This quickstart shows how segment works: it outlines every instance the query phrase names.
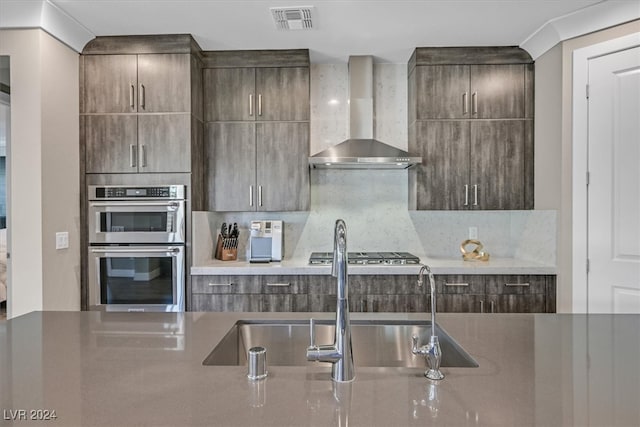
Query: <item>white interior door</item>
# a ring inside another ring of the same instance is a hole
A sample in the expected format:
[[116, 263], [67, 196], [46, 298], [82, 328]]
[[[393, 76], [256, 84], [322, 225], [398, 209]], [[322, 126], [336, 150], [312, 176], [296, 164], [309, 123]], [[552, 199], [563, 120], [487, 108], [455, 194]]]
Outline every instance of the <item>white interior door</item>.
[[640, 313], [640, 46], [589, 60], [588, 139], [588, 164], [589, 176], [588, 199], [588, 256], [589, 262], [588, 285], [588, 313]]

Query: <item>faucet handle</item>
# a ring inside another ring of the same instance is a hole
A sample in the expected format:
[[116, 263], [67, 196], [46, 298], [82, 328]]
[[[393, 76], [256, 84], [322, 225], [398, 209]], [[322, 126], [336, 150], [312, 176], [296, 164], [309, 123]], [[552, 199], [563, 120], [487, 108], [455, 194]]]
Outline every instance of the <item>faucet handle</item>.
[[411, 350], [414, 355], [422, 355], [424, 354], [423, 349], [419, 347], [418, 341], [419, 339], [418, 335], [413, 334], [415, 335], [412, 335], [412, 341]]
[[309, 321], [310, 329], [310, 348], [315, 347], [315, 320], [312, 318], [310, 318], [310, 323]]

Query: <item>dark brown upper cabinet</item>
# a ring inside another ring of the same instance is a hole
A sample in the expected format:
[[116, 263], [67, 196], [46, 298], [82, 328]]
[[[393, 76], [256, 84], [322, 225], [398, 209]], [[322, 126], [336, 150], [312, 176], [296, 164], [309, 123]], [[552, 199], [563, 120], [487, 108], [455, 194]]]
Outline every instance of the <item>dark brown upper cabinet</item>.
[[423, 164], [412, 168], [409, 173], [409, 208], [420, 210], [512, 210], [533, 209], [533, 63], [528, 54], [519, 48], [507, 47], [481, 48], [417, 48], [409, 63], [409, 150], [423, 156]]
[[88, 55], [84, 58], [85, 76], [84, 104], [86, 113], [120, 113], [143, 112], [153, 113], [164, 112], [190, 112], [191, 103], [190, 70], [190, 54], [143, 54], [141, 55]]
[[285, 50], [281, 51], [225, 51], [204, 53], [204, 76], [205, 156], [208, 206], [211, 211], [303, 211], [309, 209], [310, 199], [308, 155], [309, 151], [310, 83], [308, 50]]
[[309, 121], [309, 67], [275, 67], [251, 68], [216, 68], [204, 70], [205, 94], [205, 111], [207, 121]]
[[187, 35], [167, 35], [163, 36], [140, 36], [100, 37], [93, 40], [86, 46], [81, 57], [80, 109], [83, 116], [81, 134], [83, 138], [85, 173], [134, 173], [191, 172], [193, 157], [199, 162], [202, 156], [202, 132], [195, 129], [202, 129], [202, 64], [192, 38]]

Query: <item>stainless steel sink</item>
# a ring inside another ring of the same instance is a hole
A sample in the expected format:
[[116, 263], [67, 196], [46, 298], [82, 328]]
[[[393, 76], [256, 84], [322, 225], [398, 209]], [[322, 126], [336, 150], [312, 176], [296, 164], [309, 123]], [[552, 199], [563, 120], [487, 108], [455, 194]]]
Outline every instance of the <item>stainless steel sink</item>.
[[[314, 363], [306, 360], [306, 349], [310, 342], [309, 321], [238, 321], [202, 363], [206, 365], [247, 365], [247, 350], [255, 345], [267, 348], [267, 365], [290, 366], [303, 366]], [[411, 354], [411, 336], [417, 334], [421, 345], [427, 342], [431, 333], [431, 321], [412, 322], [406, 321], [351, 321], [354, 360], [356, 367], [425, 367], [425, 359]], [[436, 331], [438, 335], [442, 352], [442, 367], [478, 367], [477, 362], [450, 336], [436, 323]], [[334, 342], [334, 323], [330, 321], [316, 321], [316, 343]]]

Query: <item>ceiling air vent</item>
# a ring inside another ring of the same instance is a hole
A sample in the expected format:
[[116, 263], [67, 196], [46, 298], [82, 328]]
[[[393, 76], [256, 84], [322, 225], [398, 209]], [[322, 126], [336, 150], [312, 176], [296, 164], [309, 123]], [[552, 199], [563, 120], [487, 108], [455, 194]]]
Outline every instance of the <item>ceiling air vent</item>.
[[312, 21], [312, 12], [314, 8], [313, 6], [305, 6], [301, 7], [278, 7], [270, 8], [271, 12], [277, 28], [281, 30], [305, 30], [313, 28]]

